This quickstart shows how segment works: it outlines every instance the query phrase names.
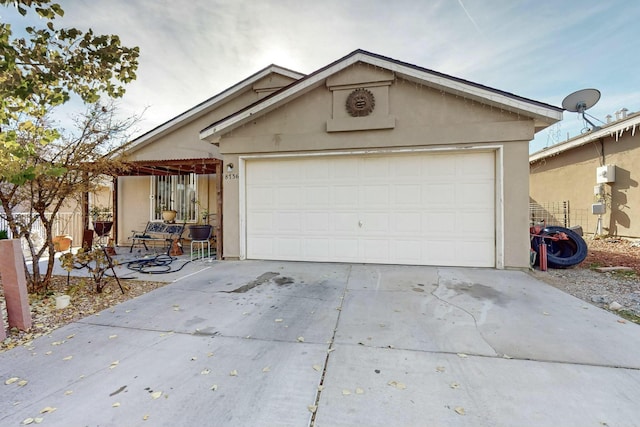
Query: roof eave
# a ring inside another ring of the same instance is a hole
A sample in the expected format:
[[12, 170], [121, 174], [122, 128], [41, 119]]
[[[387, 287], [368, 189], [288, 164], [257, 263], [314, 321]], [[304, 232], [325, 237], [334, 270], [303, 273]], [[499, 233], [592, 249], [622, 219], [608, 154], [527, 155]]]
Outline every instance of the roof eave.
[[562, 120], [562, 108], [541, 103], [443, 74], [367, 52], [358, 50], [324, 68], [317, 71], [264, 99], [211, 125], [200, 132], [200, 139], [217, 144], [221, 135], [251, 120], [255, 117], [266, 113], [278, 107], [280, 103], [290, 98], [297, 97], [322, 84], [326, 78], [358, 62], [362, 62], [371, 65], [387, 69], [408, 80], [418, 81], [422, 84], [452, 93], [463, 95], [489, 105], [495, 106], [533, 118], [538, 131]]
[[173, 118], [140, 136], [133, 141], [127, 152], [132, 153], [171, 131], [178, 125], [184, 125], [217, 107], [263, 78], [274, 72], [296, 80], [304, 77], [304, 74], [273, 64], [257, 72], [243, 80]]
[[561, 153], [586, 144], [595, 140], [599, 140], [600, 138], [613, 137], [617, 135], [622, 136], [622, 133], [630, 128], [632, 129], [632, 134], [635, 134], [635, 129], [640, 127], [640, 113], [619, 122], [615, 122], [608, 126], [571, 139], [548, 148], [537, 151], [529, 156], [529, 162], [533, 163], [539, 160], [557, 155]]

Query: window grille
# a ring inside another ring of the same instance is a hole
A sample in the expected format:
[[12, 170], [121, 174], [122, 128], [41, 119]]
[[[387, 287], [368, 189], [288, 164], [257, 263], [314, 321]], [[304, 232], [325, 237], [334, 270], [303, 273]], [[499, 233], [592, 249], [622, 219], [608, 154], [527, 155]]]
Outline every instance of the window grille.
[[194, 201], [197, 197], [197, 175], [192, 173], [187, 175], [157, 176], [151, 177], [151, 217], [155, 220], [162, 220], [162, 210], [175, 210], [177, 213], [176, 222], [195, 222], [197, 219], [197, 207]]

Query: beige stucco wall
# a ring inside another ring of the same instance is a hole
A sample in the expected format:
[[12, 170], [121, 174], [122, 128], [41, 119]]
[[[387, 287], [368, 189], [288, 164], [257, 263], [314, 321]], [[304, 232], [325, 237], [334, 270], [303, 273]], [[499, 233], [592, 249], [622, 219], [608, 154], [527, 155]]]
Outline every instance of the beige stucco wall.
[[[376, 107], [386, 112], [380, 120], [392, 119], [393, 127], [388, 129], [327, 132], [327, 123], [335, 116], [332, 89], [325, 84], [283, 106], [224, 135], [220, 141], [220, 152], [224, 155], [225, 163], [239, 164], [239, 156], [272, 153], [294, 153], [367, 149], [386, 149], [420, 147], [439, 149], [490, 146], [497, 154], [497, 183], [498, 187], [497, 214], [503, 222], [504, 236], [499, 232], [497, 238], [504, 241], [504, 267], [526, 268], [529, 264], [528, 209], [528, 142], [533, 138], [534, 128], [533, 120], [456, 95], [449, 94], [410, 82], [398, 79], [391, 82], [388, 88], [388, 105], [380, 107], [376, 96]], [[225, 174], [224, 187], [224, 258], [235, 258], [240, 255], [239, 228], [239, 181], [235, 175], [242, 171], [237, 169], [232, 175]], [[354, 66], [344, 72], [348, 74], [339, 84], [358, 84], [359, 78], [372, 82], [371, 67]], [[388, 81], [388, 73], [381, 71], [379, 81]]]
[[[225, 99], [211, 109], [180, 123], [168, 130], [135, 146], [133, 150], [127, 153], [126, 159], [131, 161], [142, 160], [191, 159], [204, 158], [222, 158], [217, 146], [201, 141], [198, 135], [202, 129], [242, 108], [255, 102], [277, 89], [292, 82], [291, 78], [275, 74], [271, 74], [246, 87], [234, 96]], [[127, 245], [132, 230], [143, 230], [147, 222], [153, 218], [150, 206], [150, 177], [119, 177], [119, 190], [118, 244]], [[213, 214], [217, 212], [217, 192], [215, 175], [200, 175], [198, 181], [198, 199]]]
[[599, 140], [564, 152], [558, 155], [538, 160], [530, 165], [530, 195], [532, 200], [541, 204], [569, 200], [571, 209], [575, 211], [581, 210], [583, 214], [577, 217], [581, 223], [571, 225], [582, 225], [584, 233], [592, 233], [596, 232], [597, 216], [590, 213], [591, 205], [596, 202], [594, 187], [596, 183], [596, 168], [604, 164], [615, 165], [616, 182], [604, 185], [606, 196], [607, 212], [603, 217], [603, 234], [626, 237], [640, 237], [640, 217], [637, 213], [640, 209], [640, 188], [638, 184], [640, 180], [640, 134], [631, 135], [629, 131], [616, 141], [614, 137], [604, 138], [604, 161], [602, 157], [602, 146]]

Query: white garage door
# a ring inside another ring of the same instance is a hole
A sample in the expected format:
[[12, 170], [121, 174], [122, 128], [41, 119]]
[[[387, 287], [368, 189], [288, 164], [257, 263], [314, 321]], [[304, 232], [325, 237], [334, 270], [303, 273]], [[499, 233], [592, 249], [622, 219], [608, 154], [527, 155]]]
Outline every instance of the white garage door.
[[495, 155], [491, 151], [459, 154], [420, 154], [307, 157], [246, 160], [246, 254], [248, 259], [353, 262], [371, 263], [495, 267]]

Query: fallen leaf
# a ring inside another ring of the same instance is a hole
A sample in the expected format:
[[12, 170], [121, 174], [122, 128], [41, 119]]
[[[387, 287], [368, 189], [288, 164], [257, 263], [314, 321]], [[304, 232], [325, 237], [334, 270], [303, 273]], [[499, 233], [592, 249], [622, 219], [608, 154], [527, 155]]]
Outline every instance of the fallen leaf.
[[199, 373], [202, 375], [206, 375], [210, 373], [210, 370], [206, 368], [204, 369]]
[[279, 318], [277, 319], [275, 319], [275, 321], [276, 323], [283, 322], [283, 319]]
[[503, 358], [508, 359], [512, 359], [512, 357], [506, 354], [503, 354]]
[[318, 391], [323, 391], [325, 387], [324, 385], [320, 385], [317, 387]]
[[406, 389], [406, 385], [401, 382], [395, 381], [389, 381], [388, 384], [389, 385], [398, 389], [402, 390]]
[[331, 348], [327, 350], [327, 353], [331, 353], [331, 352], [335, 351], [335, 348]]
[[218, 388], [217, 384], [215, 384], [211, 386], [210, 389], [214, 391], [216, 391]]
[[625, 321], [627, 320], [620, 319], [616, 321], [619, 323], [624, 324], [628, 323]]
[[308, 409], [311, 413], [315, 413], [317, 410], [317, 405], [308, 405]]
[[145, 415], [142, 417], [143, 421], [145, 421], [149, 419], [149, 415], [145, 414], [147, 415]]
[[111, 335], [107, 338], [112, 339], [117, 338], [117, 335], [113, 334], [115, 335]]
[[436, 371], [439, 372], [445, 372], [445, 367], [441, 366], [437, 366], [439, 367], [436, 367]]
[[457, 353], [457, 356], [461, 358], [468, 358], [468, 355], [467, 355], [463, 353]]
[[17, 377], [14, 377], [10, 378], [5, 381], [5, 385], [9, 385], [19, 380], [19, 378]]
[[364, 394], [364, 389], [363, 389], [359, 387], [355, 389], [356, 395], [357, 393], [359, 395]]
[[270, 368], [268, 365], [266, 368], [265, 366], [262, 370], [262, 372], [267, 373], [265, 372], [270, 372]]
[[207, 355], [207, 357], [211, 357], [215, 355], [214, 354], [213, 352], [209, 352]]
[[37, 417], [33, 419], [36, 424], [39, 424], [43, 422], [44, 420], [44, 418], [42, 417]]
[[65, 338], [69, 339], [73, 338], [75, 335], [76, 334], [72, 334], [68, 336]]
[[157, 399], [162, 396], [163, 391], [157, 391], [151, 394], [152, 399]]
[[547, 316], [551, 315], [549, 313], [545, 311], [544, 313], [543, 311], [543, 315]]
[[458, 383], [454, 382], [450, 384], [450, 388], [455, 389], [457, 389], [461, 386]]
[[117, 361], [112, 362], [109, 368], [112, 369], [113, 369], [119, 364], [119, 360], [115, 360]]
[[52, 353], [52, 351], [49, 351], [45, 352], [45, 355], [51, 355]]
[[62, 359], [62, 360], [67, 361], [72, 359], [74, 357], [70, 355], [71, 356], [67, 356]]
[[316, 364], [315, 364], [312, 366], [315, 371], [319, 371], [323, 368], [320, 365]]
[[22, 380], [18, 382], [17, 385], [20, 386], [24, 386], [29, 382], [26, 380]]
[[347, 389], [343, 389], [342, 391], [342, 395], [351, 395], [351, 391]]
[[27, 419], [23, 420], [22, 424], [24, 425], [28, 425], [33, 423], [34, 421], [34, 419], [32, 418], [25, 418]]
[[237, 376], [238, 374], [237, 370], [233, 370], [230, 372], [230, 376]]
[[112, 404], [112, 407], [119, 407], [120, 405], [120, 403], [118, 402], [116, 402]]
[[304, 342], [304, 337], [301, 336], [297, 338], [297, 341], [300, 342]]
[[49, 413], [53, 412], [58, 408], [48, 406], [44, 408], [40, 411], [41, 415], [43, 413]]
[[68, 390], [63, 394], [67, 395], [71, 395], [73, 392], [72, 390]]
[[457, 407], [453, 410], [456, 410], [454, 411], [460, 415], [465, 415], [465, 409], [462, 407]]
[[198, 359], [196, 358], [198, 357], [194, 356], [192, 358], [191, 356], [191, 361], [194, 361]]

